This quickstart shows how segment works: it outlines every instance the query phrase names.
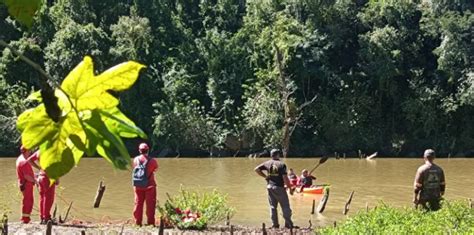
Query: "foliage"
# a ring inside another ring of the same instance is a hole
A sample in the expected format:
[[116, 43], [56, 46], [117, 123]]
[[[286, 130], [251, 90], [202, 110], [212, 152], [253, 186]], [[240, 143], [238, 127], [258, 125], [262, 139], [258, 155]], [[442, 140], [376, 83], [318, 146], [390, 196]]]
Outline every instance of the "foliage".
[[[43, 90], [30, 95], [31, 99], [36, 99], [41, 103], [36, 107], [25, 111], [18, 117], [17, 128], [22, 132], [22, 143], [28, 150], [40, 146], [40, 167], [45, 170], [50, 178], [57, 179], [71, 170], [79, 161], [84, 153], [91, 156], [96, 152], [120, 169], [125, 169], [130, 160], [128, 153], [120, 137], [131, 138], [140, 136], [144, 138], [145, 134], [116, 107], [120, 101], [108, 92], [111, 91], [121, 91], [127, 89], [136, 81], [139, 72], [143, 65], [133, 62], [126, 62], [113, 67], [98, 75], [95, 75], [91, 57], [85, 57], [83, 61], [72, 70], [62, 83], [61, 88], [56, 89], [55, 96], [57, 103], [51, 103]], [[48, 110], [56, 104], [61, 111], [58, 117], [52, 117]]]
[[[2, 39], [43, 67], [54, 77], [57, 85], [86, 54], [101, 59], [94, 65], [98, 72], [125, 60], [134, 60], [147, 65], [136, 85], [126, 92], [114, 95], [120, 102], [120, 109], [148, 134], [159, 149], [194, 154], [216, 150], [244, 154], [272, 146], [280, 146], [285, 136], [285, 124], [291, 123], [290, 155], [306, 156], [342, 152], [352, 156], [359, 149], [363, 152], [379, 151], [381, 155], [415, 156], [427, 147], [435, 148], [439, 155], [471, 156], [474, 143], [474, 123], [469, 119], [474, 115], [473, 88], [473, 4], [468, 0], [399, 1], [259, 0], [251, 1], [231, 0], [173, 1], [151, 0], [123, 1], [64, 0], [46, 1], [37, 10], [34, 22], [28, 31], [8, 14], [6, 5], [0, 4]], [[19, 95], [14, 106], [24, 108], [25, 90], [38, 89], [37, 74], [6, 49], [0, 61], [0, 79], [4, 79], [9, 92]], [[288, 79], [282, 83], [275, 56], [277, 46], [282, 51], [283, 72]], [[5, 105], [1, 111], [3, 125], [10, 125], [16, 117]], [[10, 155], [14, 139], [1, 147], [0, 152]], [[315, 102], [300, 111], [299, 106], [316, 96]], [[14, 4], [35, 4], [40, 1], [26, 0]], [[288, 102], [284, 99], [285, 91], [290, 94]], [[10, 126], [8, 133], [16, 135]]]
[[209, 225], [217, 223], [233, 215], [234, 209], [227, 204], [227, 196], [215, 190], [209, 192], [203, 191], [202, 192], [196, 191], [186, 190], [182, 188], [177, 195], [168, 198], [162, 207], [158, 205], [158, 209], [162, 215], [174, 225], [180, 229], [199, 229], [197, 230], [205, 229]]
[[470, 208], [466, 201], [444, 201], [441, 210], [434, 212], [429, 212], [408, 208], [401, 209], [392, 207], [383, 203], [375, 208], [367, 212], [361, 212], [336, 227], [329, 227], [316, 231], [317, 234], [436, 234], [440, 233], [447, 234], [470, 234], [474, 232], [474, 209]]

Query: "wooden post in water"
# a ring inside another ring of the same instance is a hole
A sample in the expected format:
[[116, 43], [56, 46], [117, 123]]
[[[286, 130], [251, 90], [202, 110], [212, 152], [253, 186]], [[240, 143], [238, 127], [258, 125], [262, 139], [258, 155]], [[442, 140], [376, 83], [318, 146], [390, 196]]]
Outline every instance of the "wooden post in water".
[[121, 229], [120, 233], [118, 234], [123, 235], [124, 227], [125, 227], [125, 223], [123, 223]]
[[329, 188], [326, 188], [324, 192], [324, 194], [320, 201], [318, 205], [317, 210], [318, 213], [322, 213], [325, 209], [325, 207], [327, 203], [329, 196]]
[[469, 203], [469, 206], [472, 210], [473, 208], [473, 204], [471, 198], [468, 199]]
[[159, 235], [163, 235], [164, 233], [164, 221], [163, 216], [160, 216], [160, 222], [159, 231]]
[[368, 202], [366, 202], [366, 212], [370, 211], [369, 210]]
[[262, 223], [262, 235], [267, 235], [267, 233], [265, 223]]
[[343, 212], [344, 215], [346, 215], [349, 210], [349, 207], [353, 197], [354, 193], [354, 191], [352, 191], [345, 205]]
[[229, 212], [226, 217], [226, 220], [225, 225], [228, 226], [230, 225], [230, 217]]
[[50, 220], [47, 222], [46, 231], [46, 235], [52, 235], [52, 220]]
[[56, 218], [57, 208], [57, 204], [55, 204], [55, 206], [52, 217], [53, 218], [55, 219]]
[[4, 235], [7, 235], [8, 233], [8, 217], [6, 213], [4, 215], [3, 213], [2, 224], [2, 233], [0, 234]]
[[98, 208], [100, 205], [100, 203], [102, 199], [103, 195], [105, 191], [105, 185], [103, 185], [103, 181], [100, 181], [97, 191], [96, 196], [94, 202], [94, 208]]
[[338, 227], [337, 226], [337, 222], [335, 220], [333, 224], [334, 228]]
[[314, 214], [315, 210], [315, 199], [313, 199], [312, 203], [312, 207], [311, 214]]

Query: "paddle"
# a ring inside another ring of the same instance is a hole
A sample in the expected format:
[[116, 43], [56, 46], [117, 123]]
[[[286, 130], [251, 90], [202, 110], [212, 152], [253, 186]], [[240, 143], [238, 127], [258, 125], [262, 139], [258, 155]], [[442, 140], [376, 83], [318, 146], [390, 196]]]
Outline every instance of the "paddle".
[[[318, 167], [326, 162], [329, 158], [329, 156], [325, 156], [321, 158], [318, 163], [309, 173], [310, 176]], [[304, 185], [303, 184], [300, 188], [299, 192], [302, 192], [303, 188]]]
[[309, 173], [310, 176], [314, 171], [315, 170], [322, 164], [326, 162], [328, 160], [329, 156], [325, 156], [321, 158], [319, 162]]

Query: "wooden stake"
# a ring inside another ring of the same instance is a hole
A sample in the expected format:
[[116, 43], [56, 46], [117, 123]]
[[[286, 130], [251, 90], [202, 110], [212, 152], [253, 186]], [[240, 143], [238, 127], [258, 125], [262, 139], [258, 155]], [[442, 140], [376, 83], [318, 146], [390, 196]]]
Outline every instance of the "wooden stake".
[[267, 235], [267, 233], [265, 223], [262, 223], [262, 235]]
[[103, 181], [100, 181], [97, 191], [96, 196], [94, 202], [94, 208], [98, 208], [100, 205], [103, 195], [105, 191], [105, 185], [103, 185]]
[[57, 208], [57, 204], [55, 204], [55, 208], [54, 209], [52, 218], [56, 218]]
[[65, 223], [68, 217], [68, 215], [72, 206], [73, 201], [71, 201], [68, 208], [64, 218], [64, 219], [63, 221], [60, 215], [59, 218], [59, 222], [61, 223]]
[[469, 206], [472, 210], [473, 208], [473, 204], [471, 198], [468, 199], [469, 203]]
[[349, 210], [349, 207], [353, 197], [355, 191], [352, 191], [345, 205], [343, 212], [344, 215], [346, 215]]
[[159, 235], [163, 235], [164, 233], [164, 221], [163, 216], [160, 216], [160, 222], [159, 231]]
[[333, 224], [334, 228], [336, 228], [337, 224], [335, 220]]
[[232, 225], [230, 225], [230, 235], [233, 235], [234, 233], [234, 226]]
[[122, 235], [123, 235], [124, 227], [125, 227], [125, 223], [123, 224], [122, 225], [121, 230], [119, 234]]
[[52, 220], [50, 220], [47, 222], [46, 231], [46, 235], [52, 235]]
[[366, 202], [366, 212], [370, 211], [369, 210], [368, 202]]
[[2, 224], [2, 233], [0, 234], [4, 235], [7, 235], [8, 233], [8, 217], [6, 213], [4, 215], [3, 213]]
[[311, 214], [314, 214], [315, 212], [315, 199], [313, 199], [312, 203], [312, 207]]
[[86, 235], [86, 234], [85, 230], [81, 230], [81, 235]]
[[228, 226], [230, 225], [230, 218], [229, 214], [227, 214], [226, 219], [225, 225]]

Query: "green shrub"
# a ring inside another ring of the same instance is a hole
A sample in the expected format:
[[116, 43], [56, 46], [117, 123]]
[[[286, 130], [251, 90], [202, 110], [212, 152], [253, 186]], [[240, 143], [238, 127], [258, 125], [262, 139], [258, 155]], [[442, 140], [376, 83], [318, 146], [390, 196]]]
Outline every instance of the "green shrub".
[[192, 191], [181, 189], [177, 195], [168, 198], [163, 207], [159, 206], [157, 207], [163, 217], [174, 226], [180, 229], [195, 229], [200, 230], [205, 229], [207, 225], [214, 224], [223, 220], [228, 216], [231, 217], [235, 210], [227, 204], [227, 196], [215, 190], [209, 192], [201, 191]]
[[474, 234], [474, 209], [470, 208], [465, 201], [444, 201], [441, 210], [434, 212], [429, 212], [421, 210], [417, 210], [412, 208], [394, 208], [383, 203], [376, 208], [365, 212], [361, 212], [336, 227], [329, 227], [316, 231], [317, 234]]

